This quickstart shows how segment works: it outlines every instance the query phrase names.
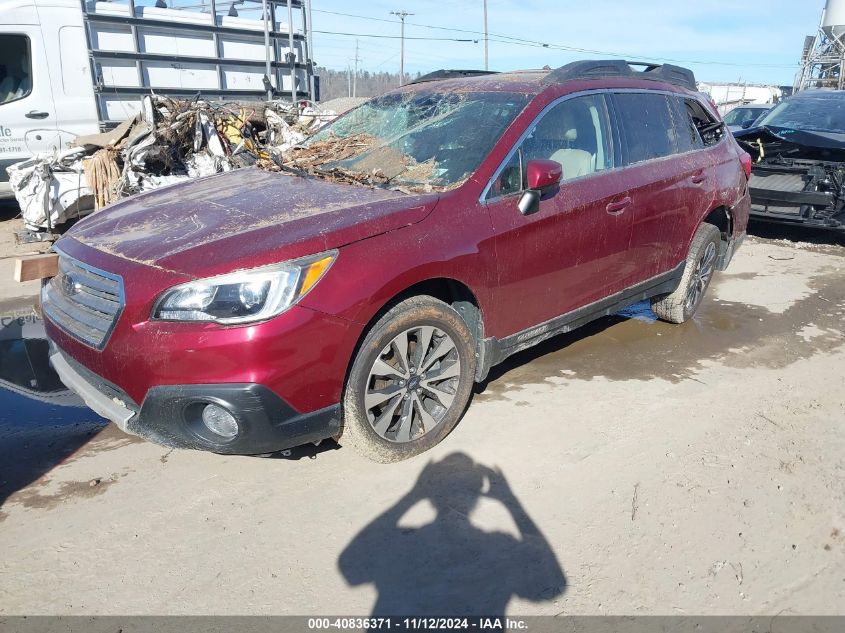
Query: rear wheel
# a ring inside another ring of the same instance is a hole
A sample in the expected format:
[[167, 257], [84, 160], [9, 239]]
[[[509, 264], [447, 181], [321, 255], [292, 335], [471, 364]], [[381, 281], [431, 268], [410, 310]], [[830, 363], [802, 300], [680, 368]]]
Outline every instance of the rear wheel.
[[396, 305], [375, 324], [365, 338], [356, 356], [344, 391], [343, 406], [343, 427], [338, 441], [343, 445], [349, 444], [370, 459], [380, 462], [392, 462], [412, 457], [436, 445], [455, 427], [470, 397], [475, 371], [474, 340], [465, 322], [453, 308], [432, 297], [413, 297]]
[[715, 272], [721, 236], [718, 228], [708, 223], [702, 223], [697, 231], [692, 241], [681, 280], [676, 290], [671, 293], [652, 299], [652, 310], [660, 319], [674, 323], [682, 323], [693, 316], [701, 302]]

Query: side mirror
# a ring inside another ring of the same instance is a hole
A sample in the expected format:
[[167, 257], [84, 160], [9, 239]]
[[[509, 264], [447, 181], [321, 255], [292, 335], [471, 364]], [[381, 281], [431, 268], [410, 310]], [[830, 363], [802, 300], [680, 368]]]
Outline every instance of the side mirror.
[[527, 188], [520, 198], [518, 205], [520, 212], [524, 215], [536, 212], [539, 207], [539, 202], [543, 195], [557, 188], [563, 176], [562, 166], [558, 162], [545, 159], [529, 160], [526, 167]]
[[543, 193], [559, 185], [563, 175], [561, 164], [553, 160], [541, 159], [528, 161], [526, 170], [527, 174], [527, 188], [531, 190], [536, 190]]

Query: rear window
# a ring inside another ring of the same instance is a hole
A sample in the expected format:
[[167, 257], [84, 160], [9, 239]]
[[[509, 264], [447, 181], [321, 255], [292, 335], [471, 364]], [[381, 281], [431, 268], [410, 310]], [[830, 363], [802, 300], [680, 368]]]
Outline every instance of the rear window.
[[674, 123], [671, 116], [667, 97], [660, 94], [638, 93], [621, 93], [615, 95], [618, 115], [624, 127], [624, 137], [626, 164], [633, 164], [670, 155], [675, 153], [674, 139], [675, 135]]
[[753, 122], [762, 114], [766, 112], [766, 108], [751, 108], [739, 107], [729, 112], [724, 116], [724, 120], [727, 125], [740, 126], [748, 122]]
[[29, 39], [26, 35], [18, 34], [0, 34], [0, 105], [21, 99], [29, 95], [32, 90], [32, 72]]

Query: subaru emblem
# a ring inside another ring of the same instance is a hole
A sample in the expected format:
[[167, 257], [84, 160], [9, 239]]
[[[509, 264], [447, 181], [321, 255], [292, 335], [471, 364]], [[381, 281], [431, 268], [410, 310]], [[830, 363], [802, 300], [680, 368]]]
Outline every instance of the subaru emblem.
[[69, 274], [64, 274], [62, 278], [61, 283], [62, 289], [64, 294], [68, 296], [72, 296], [78, 293], [81, 288], [81, 284], [77, 281]]

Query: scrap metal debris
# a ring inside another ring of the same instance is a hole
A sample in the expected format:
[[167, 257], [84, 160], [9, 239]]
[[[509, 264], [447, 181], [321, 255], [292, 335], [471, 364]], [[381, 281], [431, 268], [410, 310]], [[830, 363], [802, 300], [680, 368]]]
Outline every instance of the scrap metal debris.
[[42, 154], [7, 168], [11, 185], [21, 209], [26, 228], [33, 231], [45, 228], [50, 231], [57, 225], [89, 213], [130, 195], [183, 181], [252, 165], [284, 152], [300, 143], [326, 122], [336, 118], [336, 112], [312, 106], [303, 107], [283, 102], [244, 104], [221, 104], [198, 99], [180, 100], [154, 95], [145, 96], [139, 114], [107, 132], [77, 137], [73, 147], [58, 153]]

